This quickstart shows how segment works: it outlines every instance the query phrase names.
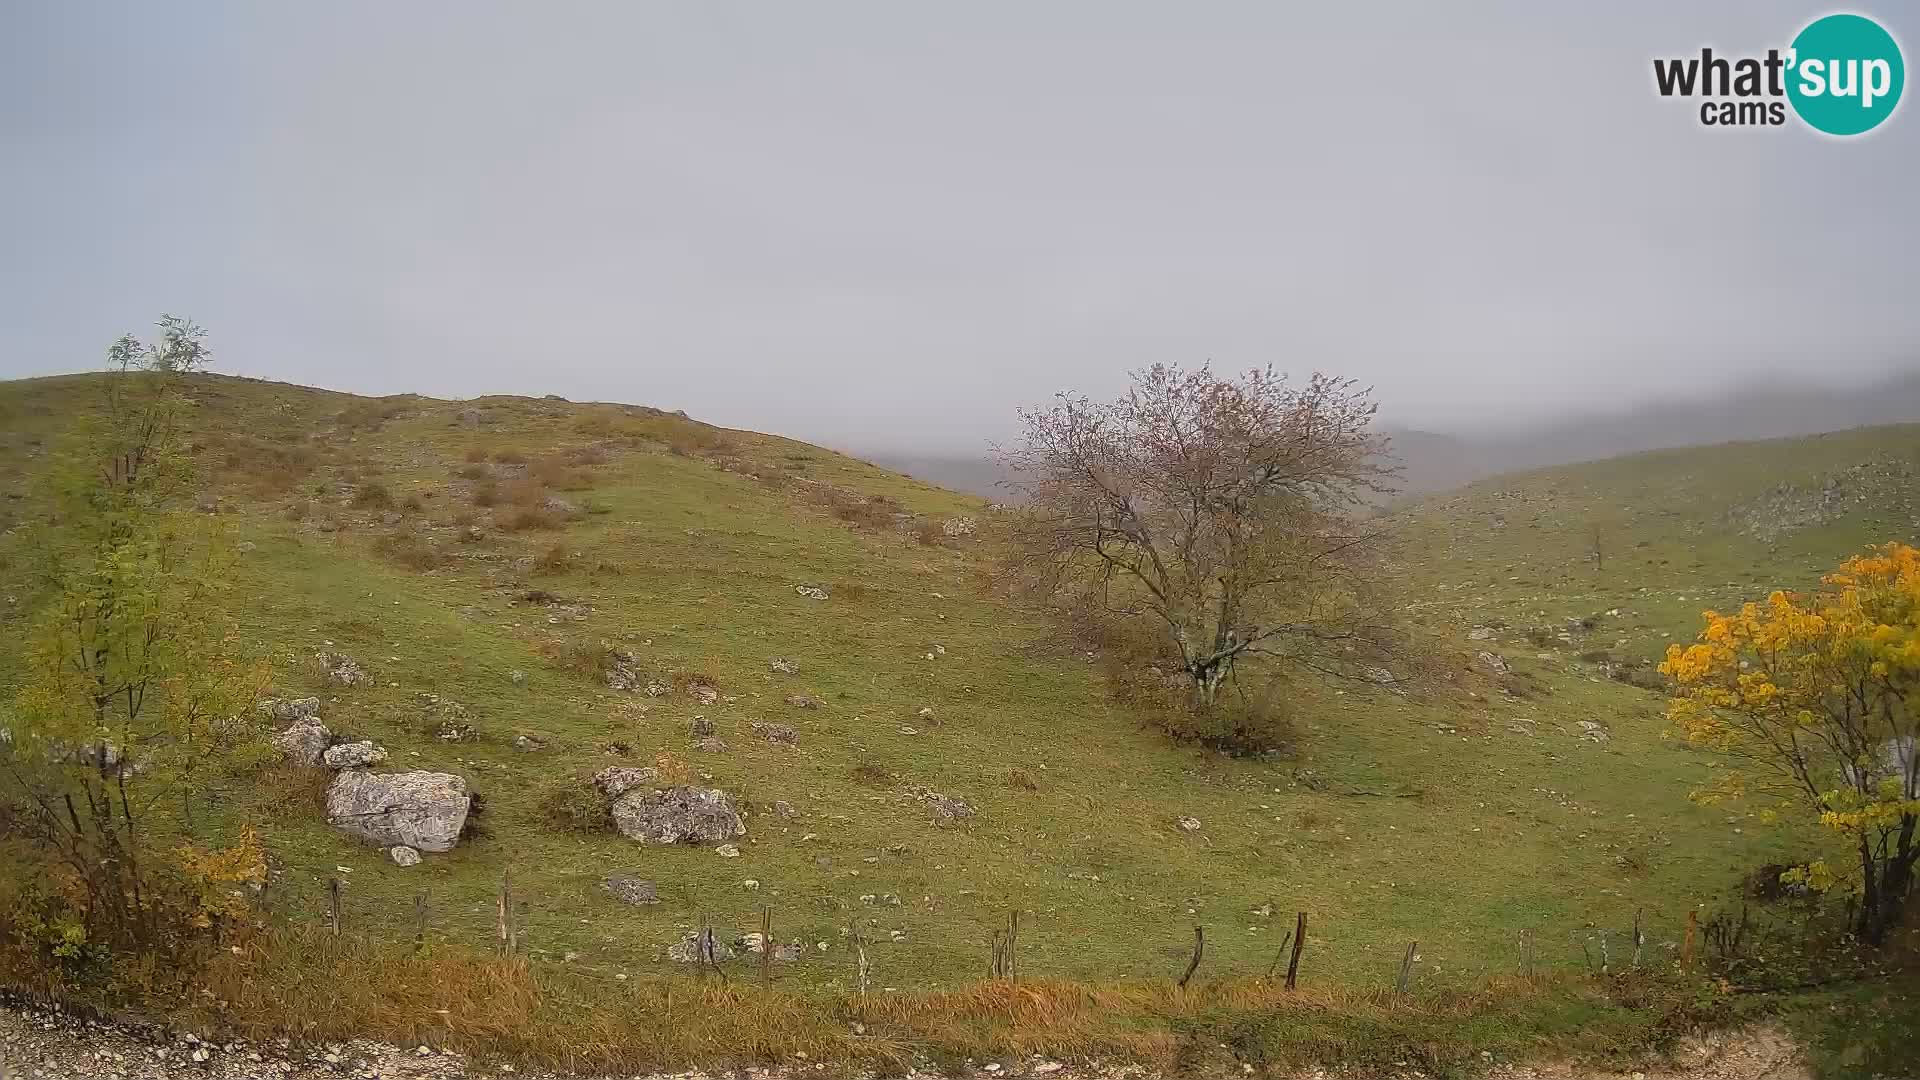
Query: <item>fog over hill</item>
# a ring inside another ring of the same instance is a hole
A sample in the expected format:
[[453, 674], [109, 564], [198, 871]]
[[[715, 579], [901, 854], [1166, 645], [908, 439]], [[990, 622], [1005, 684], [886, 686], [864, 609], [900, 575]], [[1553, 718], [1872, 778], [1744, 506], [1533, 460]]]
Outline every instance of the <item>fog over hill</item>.
[[[1712, 395], [1657, 400], [1628, 409], [1598, 409], [1474, 432], [1437, 430], [1395, 424], [1390, 418], [1382, 424], [1402, 469], [1400, 489], [1409, 494], [1446, 490], [1495, 474], [1673, 447], [1785, 437], [1920, 420], [1920, 368], [1855, 388], [1775, 381]], [[978, 455], [933, 452], [852, 450], [875, 463], [945, 487], [1003, 499], [1011, 495], [1001, 484], [1006, 475], [985, 446]]]

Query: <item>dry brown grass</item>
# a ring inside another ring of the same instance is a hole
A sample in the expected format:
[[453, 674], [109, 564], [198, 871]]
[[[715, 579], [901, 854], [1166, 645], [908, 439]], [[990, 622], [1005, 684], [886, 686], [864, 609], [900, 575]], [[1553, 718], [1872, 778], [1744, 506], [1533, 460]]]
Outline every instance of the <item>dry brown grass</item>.
[[876, 530], [891, 530], [897, 527], [898, 517], [906, 512], [902, 505], [889, 497], [881, 495], [864, 496], [817, 484], [808, 489], [812, 499], [823, 506], [836, 518], [860, 528]]
[[504, 531], [515, 532], [563, 528], [565, 521], [564, 516], [539, 506], [516, 506], [503, 513], [495, 512], [495, 524]]
[[464, 461], [471, 464], [483, 463], [487, 460], [489, 453], [486, 448], [477, 446], [468, 448], [464, 455]]
[[524, 452], [514, 448], [500, 448], [493, 451], [491, 456], [494, 462], [502, 464], [525, 464], [529, 459]]
[[336, 426], [346, 431], [377, 430], [387, 422], [408, 412], [410, 407], [405, 401], [376, 400], [354, 402], [335, 416]]
[[939, 523], [930, 520], [920, 522], [913, 527], [912, 534], [917, 542], [925, 546], [942, 546], [947, 538]]
[[1502, 1056], [1618, 1054], [1654, 1045], [1665, 1027], [1692, 1017], [1673, 991], [1635, 987], [1633, 1010], [1607, 986], [1570, 979], [1498, 980], [1482, 989], [1413, 995], [1311, 988], [1288, 992], [1275, 980], [1240, 978], [1191, 984], [1094, 984], [1055, 980], [982, 982], [947, 991], [855, 995], [759, 988], [742, 976], [724, 984], [705, 978], [638, 978], [622, 983], [589, 971], [548, 967], [535, 974], [525, 960], [430, 943], [423, 949], [371, 943], [350, 933], [335, 938], [314, 928], [260, 936], [213, 958], [201, 982], [207, 992], [167, 1003], [176, 1020], [261, 1041], [290, 1036], [316, 1042], [371, 1038], [408, 1046], [423, 1043], [483, 1057], [585, 1073], [630, 1073], [698, 1066], [710, 1071], [799, 1060], [893, 1076], [915, 1065], [952, 1070], [964, 1061], [1087, 1060], [1130, 1062], [1166, 1073], [1236, 1075], [1330, 1061], [1361, 1068], [1417, 1063], [1450, 1076], [1485, 1048]]
[[568, 491], [586, 490], [592, 487], [594, 482], [592, 475], [586, 468], [573, 466], [562, 457], [554, 456], [537, 459], [528, 466], [529, 477], [551, 488]]
[[223, 472], [244, 479], [257, 498], [273, 498], [287, 493], [314, 470], [319, 461], [319, 455], [313, 447], [304, 443], [279, 443], [244, 435], [234, 435], [213, 441], [208, 448], [219, 447], [223, 454], [221, 466]]
[[386, 560], [412, 570], [425, 571], [440, 568], [448, 563], [448, 556], [438, 546], [427, 541], [412, 531], [396, 530], [379, 535], [373, 542], [375, 551]]

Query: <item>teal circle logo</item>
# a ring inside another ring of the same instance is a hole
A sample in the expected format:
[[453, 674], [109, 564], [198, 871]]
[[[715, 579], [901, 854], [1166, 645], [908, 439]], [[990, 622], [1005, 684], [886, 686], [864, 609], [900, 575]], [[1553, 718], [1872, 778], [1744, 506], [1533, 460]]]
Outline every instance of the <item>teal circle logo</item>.
[[1853, 14], [1834, 14], [1819, 18], [1802, 29], [1792, 42], [1787, 93], [1794, 110], [1807, 125], [1833, 136], [1854, 136], [1870, 131], [1888, 118], [1897, 107], [1904, 85], [1904, 62], [1898, 45], [1890, 33], [1870, 18]]

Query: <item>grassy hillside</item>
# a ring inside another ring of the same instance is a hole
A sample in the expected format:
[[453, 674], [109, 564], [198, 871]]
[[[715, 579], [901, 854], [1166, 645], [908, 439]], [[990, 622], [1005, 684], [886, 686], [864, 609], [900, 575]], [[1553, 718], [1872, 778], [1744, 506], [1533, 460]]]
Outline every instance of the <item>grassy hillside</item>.
[[[678, 971], [663, 950], [707, 918], [727, 937], [758, 928], [760, 905], [772, 906], [776, 938], [803, 946], [778, 975], [787, 986], [847, 988], [855, 973], [844, 930], [864, 926], [878, 987], [951, 987], [979, 977], [1008, 908], [1023, 911], [1023, 972], [1164, 981], [1182, 968], [1195, 924], [1209, 928], [1208, 975], [1265, 971], [1296, 908], [1312, 913], [1306, 978], [1369, 986], [1389, 979], [1410, 940], [1421, 941], [1420, 986], [1461, 986], [1514, 967], [1518, 931], [1535, 930], [1542, 964], [1577, 965], [1598, 927], [1619, 942], [1642, 908], [1656, 949], [1671, 948], [1688, 907], [1719, 902], [1748, 870], [1803, 842], [1687, 802], [1710, 763], [1662, 738], [1661, 702], [1640, 665], [1712, 607], [1812, 577], [1863, 542], [1915, 534], [1920, 426], [1655, 454], [1488, 481], [1405, 509], [1397, 518], [1406, 612], [1448, 649], [1432, 687], [1301, 684], [1293, 706], [1301, 745], [1288, 759], [1240, 760], [1172, 745], [1109, 701], [1098, 662], [990, 588], [985, 504], [807, 445], [634, 407], [523, 399], [364, 398], [218, 376], [194, 383], [206, 502], [245, 548], [231, 593], [251, 636], [273, 652], [277, 696], [322, 695], [329, 727], [385, 746], [389, 765], [460, 772], [486, 797], [477, 838], [406, 870], [323, 824], [320, 775], [273, 770], [218, 793], [224, 823], [257, 822], [280, 864], [269, 898], [285, 919], [317, 920], [327, 877], [344, 879], [347, 925], [409, 940], [416, 890], [429, 889], [433, 938], [484, 945], [494, 930], [493, 890], [511, 867], [531, 955], [596, 978]], [[746, 802], [748, 831], [735, 858], [565, 830], [545, 809], [608, 763], [650, 764], [663, 753]], [[98, 389], [91, 376], [0, 383], [0, 510], [13, 525], [32, 515], [31, 476], [63, 422]], [[32, 602], [15, 531], [0, 545], [0, 656], [12, 656]], [[313, 657], [324, 650], [349, 654], [376, 675], [374, 686], [327, 689]], [[627, 650], [659, 692], [610, 690], [601, 672], [608, 649]], [[627, 907], [599, 887], [616, 872], [657, 880], [661, 904]], [[964, 798], [975, 816], [941, 824], [917, 792]], [[1514, 670], [1501, 676], [1477, 664], [1477, 651], [1498, 651]], [[790, 724], [798, 743], [773, 743], [755, 725]], [[694, 720], [711, 720], [721, 746], [696, 747]], [[950, 538], [939, 526], [971, 516], [981, 533]], [[1604, 562], [1588, 558], [1598, 523]]]

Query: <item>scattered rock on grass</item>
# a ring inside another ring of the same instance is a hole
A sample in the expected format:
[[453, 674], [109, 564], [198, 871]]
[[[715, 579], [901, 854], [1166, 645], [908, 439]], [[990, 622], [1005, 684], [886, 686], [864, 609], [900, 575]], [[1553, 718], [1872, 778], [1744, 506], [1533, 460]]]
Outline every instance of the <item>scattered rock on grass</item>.
[[363, 768], [385, 761], [388, 753], [370, 741], [363, 740], [331, 746], [322, 753], [322, 761], [328, 768], [339, 769]]
[[396, 845], [389, 849], [389, 856], [396, 865], [403, 867], [411, 867], [417, 865], [422, 861], [420, 853], [413, 848], [403, 845]]
[[799, 674], [799, 666], [796, 662], [783, 658], [775, 658], [770, 663], [770, 668], [774, 673], [792, 676]]
[[665, 790], [629, 790], [614, 801], [610, 809], [617, 829], [623, 835], [643, 843], [674, 844], [719, 843], [745, 834], [747, 830], [731, 795], [718, 789], [681, 785]]
[[736, 955], [732, 947], [713, 938], [710, 931], [704, 937], [699, 931], [690, 932], [667, 948], [666, 955], [670, 961], [687, 964], [731, 960]]
[[786, 696], [785, 703], [792, 707], [804, 709], [816, 709], [820, 704], [818, 700], [806, 694], [797, 693]]
[[656, 882], [631, 875], [614, 875], [603, 879], [602, 888], [616, 899], [631, 905], [643, 905], [659, 903]]
[[1501, 675], [1509, 673], [1510, 667], [1499, 654], [1489, 651], [1482, 651], [1477, 654], [1476, 661], [1484, 669], [1494, 674]]
[[1176, 820], [1176, 824], [1179, 829], [1186, 832], [1194, 832], [1199, 830], [1203, 826], [1200, 820], [1191, 816], [1181, 816]]
[[295, 699], [264, 699], [255, 706], [262, 717], [277, 723], [288, 724], [303, 720], [319, 718], [322, 703], [318, 697], [309, 696]]
[[752, 729], [769, 742], [782, 745], [797, 745], [799, 735], [796, 729], [786, 724], [753, 722]]
[[343, 687], [370, 685], [375, 681], [373, 675], [352, 658], [340, 653], [322, 652], [316, 655], [323, 672], [323, 677], [328, 684]]
[[650, 767], [610, 766], [595, 774], [593, 781], [596, 788], [607, 798], [616, 799], [635, 789], [652, 785], [657, 779], [657, 771]]
[[928, 807], [937, 823], [945, 824], [972, 817], [977, 811], [963, 799], [923, 788], [909, 788], [908, 795], [922, 802]]

